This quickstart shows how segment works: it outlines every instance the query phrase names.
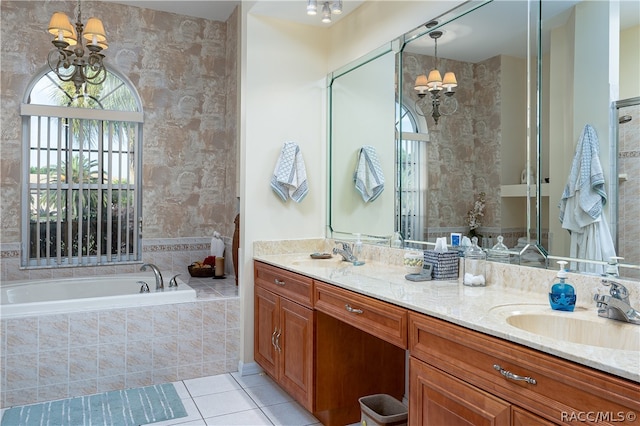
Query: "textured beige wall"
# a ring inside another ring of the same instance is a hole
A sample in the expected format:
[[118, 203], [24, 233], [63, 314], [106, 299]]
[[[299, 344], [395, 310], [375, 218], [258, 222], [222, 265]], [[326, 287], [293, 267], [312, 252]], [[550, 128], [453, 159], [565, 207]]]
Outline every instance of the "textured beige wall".
[[[454, 71], [458, 81], [455, 96], [458, 106], [454, 114], [442, 116], [436, 126], [431, 115], [432, 108], [430, 100], [426, 98], [418, 104], [425, 115], [430, 139], [428, 146], [428, 217], [426, 222], [430, 235], [439, 228], [466, 228], [466, 216], [480, 192], [486, 192], [486, 207], [482, 225], [486, 227], [500, 227], [500, 160], [501, 133], [500, 110], [500, 57], [495, 57], [477, 64], [448, 60], [440, 58], [438, 66], [441, 72]], [[413, 88], [416, 76], [434, 68], [434, 58], [430, 56], [403, 53], [403, 90], [405, 94], [405, 103], [413, 103], [417, 98]], [[445, 105], [441, 110], [449, 113]]]
[[[107, 63], [130, 78], [141, 96], [144, 110], [143, 169], [143, 238], [178, 238], [211, 236], [215, 229], [225, 236], [232, 236], [236, 211], [237, 123], [237, 55], [238, 15], [236, 11], [226, 23], [149, 10], [112, 3], [82, 1], [83, 21], [94, 15], [103, 19], [109, 42], [109, 49], [105, 52]], [[76, 1], [4, 1], [0, 3], [2, 47], [0, 53], [1, 74], [0, 93], [1, 132], [0, 137], [1, 170], [0, 179], [0, 243], [15, 243], [20, 241], [21, 211], [21, 171], [22, 135], [19, 112], [20, 104], [28, 84], [35, 73], [46, 65], [46, 56], [53, 46], [45, 29], [53, 12], [59, 10], [75, 16]]]

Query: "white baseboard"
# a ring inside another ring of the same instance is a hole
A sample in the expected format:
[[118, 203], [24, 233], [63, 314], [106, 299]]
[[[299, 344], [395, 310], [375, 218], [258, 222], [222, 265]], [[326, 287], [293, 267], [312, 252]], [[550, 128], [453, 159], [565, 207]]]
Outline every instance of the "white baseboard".
[[257, 363], [253, 362], [248, 363], [244, 363], [240, 360], [238, 363], [238, 372], [239, 372], [241, 376], [245, 376], [262, 373], [262, 369]]

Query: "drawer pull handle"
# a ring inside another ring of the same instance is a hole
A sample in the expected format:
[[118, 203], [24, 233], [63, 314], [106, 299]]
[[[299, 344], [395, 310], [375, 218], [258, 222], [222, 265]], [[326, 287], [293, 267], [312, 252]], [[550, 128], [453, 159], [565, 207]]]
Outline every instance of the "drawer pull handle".
[[278, 329], [277, 331], [277, 327], [272, 334], [271, 339], [272, 346], [277, 349], [275, 341], [275, 339]]
[[279, 279], [275, 278], [274, 281], [276, 285], [283, 286], [285, 285], [285, 281], [277, 280]]
[[353, 308], [348, 304], [346, 304], [345, 307], [346, 310], [351, 313], [359, 314], [363, 314], [363, 310], [359, 309], [355, 309]]
[[516, 381], [524, 381], [530, 384], [535, 385], [537, 384], [537, 381], [533, 378], [527, 376], [523, 376], [517, 375], [507, 370], [502, 369], [502, 368], [499, 364], [495, 364], [494, 363], [493, 368], [501, 373], [505, 378], [510, 379]]

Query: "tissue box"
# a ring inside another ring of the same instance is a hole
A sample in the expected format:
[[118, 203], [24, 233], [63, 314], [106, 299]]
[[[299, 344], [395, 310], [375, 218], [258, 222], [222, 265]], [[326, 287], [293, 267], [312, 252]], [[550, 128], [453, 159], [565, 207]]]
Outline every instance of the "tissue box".
[[458, 279], [459, 263], [458, 251], [438, 252], [434, 250], [424, 250], [424, 261], [433, 264], [433, 278], [437, 280], [445, 280]]

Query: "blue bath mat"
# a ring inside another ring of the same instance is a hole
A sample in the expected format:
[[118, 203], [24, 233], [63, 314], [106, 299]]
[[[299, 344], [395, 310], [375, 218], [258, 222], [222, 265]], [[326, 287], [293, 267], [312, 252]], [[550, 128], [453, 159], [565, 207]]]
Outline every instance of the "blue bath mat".
[[131, 426], [157, 422], [187, 416], [186, 411], [172, 383], [115, 391], [92, 395], [72, 398], [16, 407], [5, 410], [0, 426], [33, 426], [38, 425], [61, 426], [101, 425], [108, 426]]

